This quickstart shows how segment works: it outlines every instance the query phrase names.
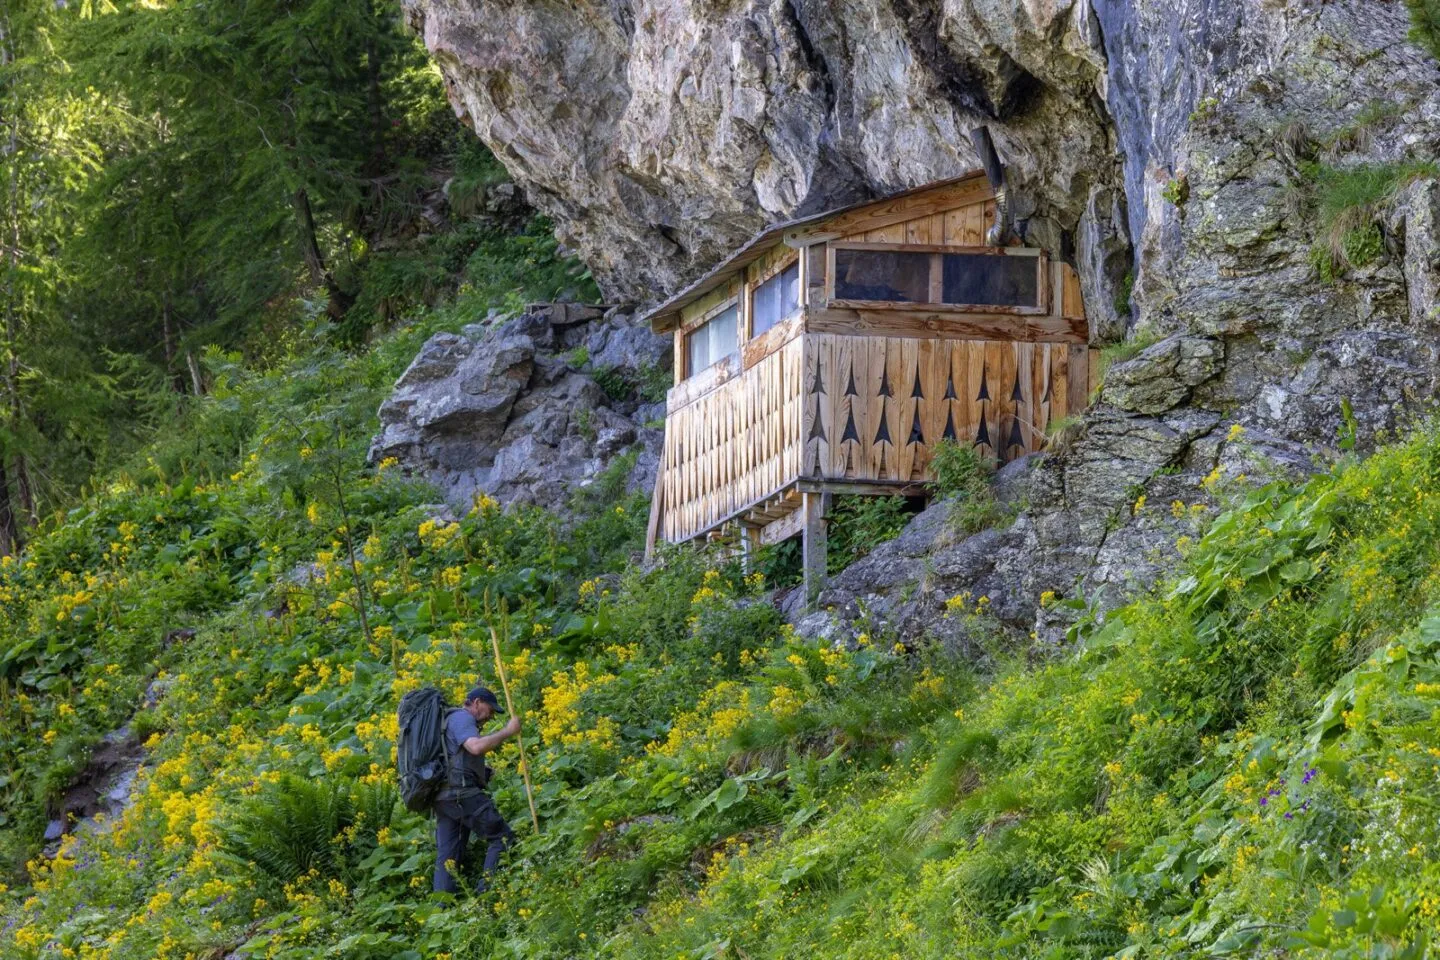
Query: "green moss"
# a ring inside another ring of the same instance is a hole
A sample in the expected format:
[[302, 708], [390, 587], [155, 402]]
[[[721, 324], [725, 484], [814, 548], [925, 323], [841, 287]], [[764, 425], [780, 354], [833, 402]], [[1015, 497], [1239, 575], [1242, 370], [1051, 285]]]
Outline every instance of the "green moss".
[[1189, 118], [1189, 122], [1193, 125], [1207, 122], [1216, 115], [1220, 104], [1219, 100], [1212, 96], [1201, 98]]
[[1176, 207], [1183, 207], [1189, 199], [1190, 189], [1187, 175], [1182, 172], [1167, 182], [1162, 192], [1162, 197]]

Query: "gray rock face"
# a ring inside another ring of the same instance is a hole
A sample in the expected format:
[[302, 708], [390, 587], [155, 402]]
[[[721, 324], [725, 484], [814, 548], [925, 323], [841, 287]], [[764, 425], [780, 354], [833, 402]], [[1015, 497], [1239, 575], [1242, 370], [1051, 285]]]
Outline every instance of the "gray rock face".
[[[1062, 624], [1036, 605], [1040, 592], [1117, 598], [1174, 560], [1174, 541], [1215, 505], [1200, 481], [1218, 467], [1223, 474], [1308, 470], [1342, 429], [1342, 403], [1352, 406], [1361, 445], [1402, 422], [1405, 407], [1440, 388], [1440, 182], [1419, 176], [1369, 211], [1384, 241], [1373, 258], [1322, 277], [1315, 258], [1323, 182], [1314, 172], [1433, 159], [1440, 136], [1440, 67], [1407, 40], [1404, 4], [1383, 0], [760, 0], [706, 6], [654, 0], [584, 6], [545, 0], [403, 0], [445, 75], [452, 101], [618, 301], [652, 301], [700, 273], [763, 224], [973, 169], [968, 130], [988, 124], [1010, 179], [1017, 228], [1028, 241], [1076, 264], [1097, 343], [1143, 326], [1160, 341], [1112, 370], [1079, 435], [1029, 471], [1027, 509], [1011, 527], [973, 547], [916, 534], [914, 544], [886, 545], [834, 583], [833, 606], [890, 603], [901, 620], [949, 590], [990, 591], [998, 620], [1051, 638]], [[489, 423], [480, 400], [455, 398], [452, 416]]]
[[1223, 358], [1223, 346], [1213, 338], [1175, 336], [1145, 349], [1129, 362], [1117, 364], [1108, 371], [1104, 385], [1104, 398], [1121, 409], [1146, 414], [1156, 414], [1175, 408], [1188, 399], [1193, 388], [1218, 374]]
[[669, 365], [666, 341], [628, 323], [628, 315], [612, 313], [602, 320], [600, 310], [559, 304], [538, 306], [511, 320], [467, 327], [463, 334], [439, 333], [428, 340], [380, 409], [381, 430], [371, 444], [372, 463], [391, 457], [439, 487], [449, 503], [464, 508], [481, 492], [504, 503], [521, 502], [562, 509], [576, 489], [593, 481], [616, 457], [634, 450], [639, 454], [628, 482], [631, 489], [651, 489], [664, 435], [646, 422], [653, 410], [634, 399], [610, 397], [594, 377], [575, 368], [581, 354], [589, 356], [584, 369], [634, 375], [642, 371], [663, 371]]
[[[993, 129], [1017, 183], [1031, 187], [1019, 215], [1056, 242], [1086, 213], [1092, 189], [1119, 181], [1119, 168], [1103, 113], [1094, 108], [1106, 76], [1099, 32], [1086, 4], [1075, 0], [966, 0], [942, 4], [927, 0], [748, 0], [739, 4], [690, 6], [660, 0], [581, 6], [545, 0], [406, 0], [406, 11], [445, 73], [452, 102], [591, 267], [606, 293], [617, 300], [648, 301], [705, 268], [766, 223], [977, 168], [967, 131], [987, 118], [1005, 119]], [[1100, 202], [1093, 213], [1109, 218], [1114, 207]], [[1123, 222], [1088, 234], [1111, 237]]]

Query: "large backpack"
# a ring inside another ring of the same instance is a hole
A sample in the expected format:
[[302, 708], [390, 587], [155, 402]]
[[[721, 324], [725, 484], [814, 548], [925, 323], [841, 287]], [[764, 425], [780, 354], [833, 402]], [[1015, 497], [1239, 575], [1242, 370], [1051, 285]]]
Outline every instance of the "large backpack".
[[417, 813], [431, 810], [438, 793], [447, 783], [448, 760], [445, 739], [445, 719], [449, 711], [439, 690], [431, 686], [405, 693], [398, 707], [398, 731], [397, 754], [399, 793], [407, 808]]

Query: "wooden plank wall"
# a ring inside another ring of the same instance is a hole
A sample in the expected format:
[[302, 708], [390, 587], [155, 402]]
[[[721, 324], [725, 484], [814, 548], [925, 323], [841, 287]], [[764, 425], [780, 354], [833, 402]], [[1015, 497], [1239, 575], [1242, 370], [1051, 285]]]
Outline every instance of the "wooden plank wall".
[[806, 392], [802, 433], [806, 437], [802, 477], [808, 479], [896, 482], [928, 481], [932, 445], [945, 438], [978, 447], [985, 455], [1005, 462], [1042, 447], [1048, 423], [1083, 408], [1089, 380], [1086, 346], [1074, 344], [847, 336], [835, 334], [806, 334], [805, 347]]
[[986, 233], [997, 217], [996, 205], [993, 199], [987, 199], [940, 212], [932, 213], [890, 225], [844, 236], [839, 242], [946, 244], [965, 246], [984, 246]]
[[668, 413], [663, 459], [664, 509], [659, 525], [659, 535], [672, 542], [694, 538], [741, 510], [776, 493], [799, 477], [803, 387], [802, 366], [803, 338], [796, 338], [719, 387]]

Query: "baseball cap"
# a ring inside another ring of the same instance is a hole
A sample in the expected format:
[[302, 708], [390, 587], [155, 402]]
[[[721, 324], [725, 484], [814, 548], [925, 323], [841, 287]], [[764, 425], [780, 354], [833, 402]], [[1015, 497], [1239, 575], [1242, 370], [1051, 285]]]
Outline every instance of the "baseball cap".
[[504, 712], [495, 695], [491, 690], [483, 686], [476, 686], [470, 690], [466, 697], [466, 703], [476, 700], [480, 700], [488, 705], [496, 712]]

